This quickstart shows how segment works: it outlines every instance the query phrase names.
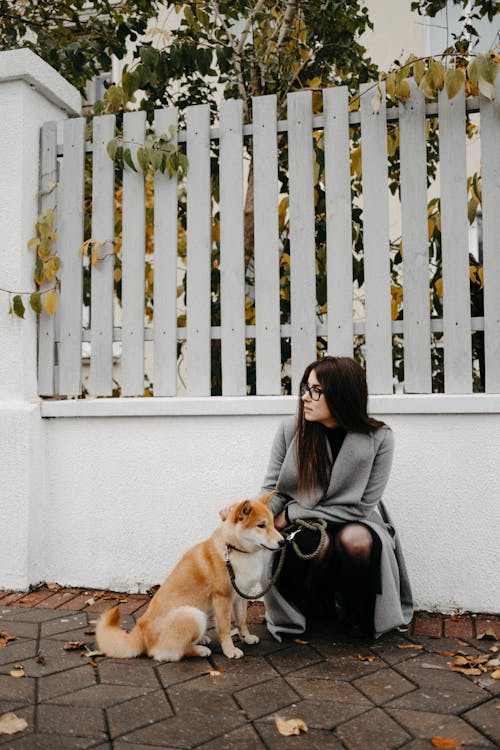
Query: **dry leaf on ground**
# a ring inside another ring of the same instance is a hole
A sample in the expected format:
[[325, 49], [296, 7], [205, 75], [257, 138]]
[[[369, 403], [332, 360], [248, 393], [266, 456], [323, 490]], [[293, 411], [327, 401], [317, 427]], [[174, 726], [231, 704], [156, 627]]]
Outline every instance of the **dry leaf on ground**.
[[0, 717], [0, 735], [5, 734], [9, 735], [17, 733], [25, 730], [28, 725], [25, 719], [19, 717], [13, 713], [6, 713]]
[[275, 723], [278, 730], [281, 735], [286, 736], [299, 735], [301, 731], [306, 732], [308, 731], [308, 727], [302, 719], [298, 718], [285, 719], [278, 715], [275, 715]]
[[21, 678], [26, 676], [23, 666], [24, 665], [15, 665], [15, 666], [10, 672], [10, 676], [14, 677], [15, 678]]
[[294, 638], [293, 641], [294, 642], [299, 644], [306, 645], [310, 642], [309, 641], [303, 640], [299, 638]]
[[61, 588], [60, 584], [53, 582], [52, 583], [48, 583], [46, 587], [50, 590], [58, 590]]
[[224, 671], [224, 669], [218, 669], [220, 670], [212, 669], [206, 669], [201, 672], [201, 674], [206, 674], [212, 676], [220, 676]]
[[15, 638], [17, 637], [4, 630], [0, 630], [0, 648], [2, 648], [6, 646], [9, 641], [17, 639]]
[[497, 637], [495, 630], [491, 627], [488, 627], [485, 631], [477, 635], [477, 639], [480, 640], [484, 639], [487, 640], [498, 640]]
[[359, 653], [357, 655], [357, 659], [363, 662], [370, 662], [374, 661], [377, 657], [374, 655], [367, 655]]
[[436, 747], [441, 748], [453, 748], [461, 746], [464, 744], [462, 741], [455, 740], [440, 736], [433, 736], [431, 739], [432, 744]]
[[81, 650], [85, 648], [87, 648], [87, 646], [85, 642], [74, 641], [72, 642], [68, 642], [64, 645], [63, 649], [68, 651], [71, 650]]
[[397, 648], [401, 649], [420, 650], [424, 647], [420, 644], [416, 644], [410, 643], [408, 644], [398, 644]]
[[490, 677], [496, 680], [499, 680], [500, 678], [500, 669], [496, 669], [495, 671], [490, 674]]

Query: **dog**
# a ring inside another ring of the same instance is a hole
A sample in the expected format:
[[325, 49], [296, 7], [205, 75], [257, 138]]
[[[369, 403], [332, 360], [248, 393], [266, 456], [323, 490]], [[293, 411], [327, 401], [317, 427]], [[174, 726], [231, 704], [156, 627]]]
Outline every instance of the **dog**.
[[212, 652], [207, 646], [206, 632], [212, 617], [223, 653], [228, 658], [241, 658], [244, 652], [234, 645], [231, 635], [231, 621], [233, 615], [241, 640], [248, 645], [258, 643], [259, 638], [250, 632], [247, 625], [247, 599], [238, 594], [231, 579], [242, 594], [249, 594], [255, 586], [261, 586], [261, 580], [269, 562], [269, 554], [283, 548], [285, 540], [275, 528], [273, 516], [268, 506], [274, 491], [258, 500], [245, 500], [231, 507], [225, 521], [209, 538], [187, 551], [154, 596], [147, 609], [129, 633], [120, 627], [121, 617], [118, 605], [104, 614], [96, 626], [97, 648], [109, 657], [130, 658], [145, 654], [160, 662], [177, 662], [185, 656], [208, 656]]

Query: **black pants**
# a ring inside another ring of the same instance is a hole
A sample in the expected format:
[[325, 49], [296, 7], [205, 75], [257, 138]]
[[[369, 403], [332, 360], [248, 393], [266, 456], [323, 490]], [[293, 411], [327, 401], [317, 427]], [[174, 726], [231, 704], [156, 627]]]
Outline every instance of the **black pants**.
[[[304, 560], [296, 554], [291, 544], [287, 545], [284, 565], [276, 585], [278, 590], [286, 600], [292, 603], [309, 619], [337, 618], [346, 623], [358, 623], [371, 628], [373, 624], [373, 614], [376, 594], [380, 592], [380, 563], [381, 543], [378, 535], [366, 526], [371, 534], [373, 542], [369, 564], [360, 571], [358, 566], [351, 563], [348, 555], [344, 554], [339, 556], [336, 551], [335, 537], [346, 524], [328, 524], [327, 528], [330, 544], [325, 556], [321, 559]], [[303, 529], [294, 538], [302, 554], [310, 554], [317, 548], [320, 538], [319, 532]]]

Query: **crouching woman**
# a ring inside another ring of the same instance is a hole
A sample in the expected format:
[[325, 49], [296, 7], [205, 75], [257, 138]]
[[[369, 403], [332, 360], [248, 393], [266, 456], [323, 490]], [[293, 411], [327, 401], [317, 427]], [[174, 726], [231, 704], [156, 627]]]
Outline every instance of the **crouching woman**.
[[308, 619], [318, 616], [336, 619], [351, 637], [375, 636], [408, 623], [412, 616], [412, 595], [398, 537], [382, 501], [393, 458], [393, 433], [386, 424], [369, 416], [367, 412], [368, 391], [364, 371], [353, 358], [328, 356], [306, 367], [301, 384], [297, 418], [286, 419], [277, 430], [262, 493], [277, 491], [271, 503], [276, 529], [301, 528], [287, 548], [283, 567], [274, 585], [264, 597], [268, 630], [280, 641], [282, 634], [299, 634], [305, 631]]

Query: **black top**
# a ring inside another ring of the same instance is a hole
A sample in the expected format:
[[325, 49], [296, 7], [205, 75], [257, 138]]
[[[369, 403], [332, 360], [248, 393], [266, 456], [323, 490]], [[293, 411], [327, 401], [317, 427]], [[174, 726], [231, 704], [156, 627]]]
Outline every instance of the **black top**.
[[331, 428], [325, 428], [325, 430], [330, 446], [332, 454], [332, 467], [334, 465], [342, 446], [344, 439], [346, 435], [346, 431], [340, 427], [335, 427]]

